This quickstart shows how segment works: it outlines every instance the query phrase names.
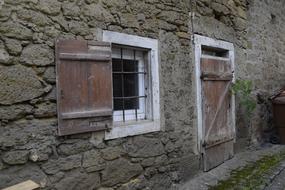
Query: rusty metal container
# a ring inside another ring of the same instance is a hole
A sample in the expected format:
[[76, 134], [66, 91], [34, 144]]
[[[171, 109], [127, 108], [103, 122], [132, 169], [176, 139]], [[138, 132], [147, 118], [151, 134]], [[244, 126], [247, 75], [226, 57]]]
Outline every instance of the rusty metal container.
[[274, 122], [276, 128], [280, 139], [280, 143], [283, 144], [285, 144], [285, 91], [284, 89], [282, 90], [271, 98], [273, 104], [273, 108]]

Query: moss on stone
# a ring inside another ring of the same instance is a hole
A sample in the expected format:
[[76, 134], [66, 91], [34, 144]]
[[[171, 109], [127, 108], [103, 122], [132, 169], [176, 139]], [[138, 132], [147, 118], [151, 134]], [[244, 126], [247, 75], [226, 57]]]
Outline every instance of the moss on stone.
[[265, 185], [266, 183], [264, 176], [268, 175], [269, 172], [270, 174], [270, 170], [277, 166], [284, 158], [285, 160], [285, 152], [280, 152], [280, 153], [273, 155], [267, 155], [258, 160], [258, 161], [250, 163], [244, 167], [232, 171], [230, 176], [228, 179], [220, 181], [216, 186], [213, 186], [209, 187], [209, 190], [227, 190], [231, 189], [238, 190], [252, 190], [259, 189]]

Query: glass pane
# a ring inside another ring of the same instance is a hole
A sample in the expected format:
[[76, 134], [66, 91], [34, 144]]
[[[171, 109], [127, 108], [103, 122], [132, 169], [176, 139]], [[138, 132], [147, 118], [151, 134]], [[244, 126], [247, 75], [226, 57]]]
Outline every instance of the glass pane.
[[112, 61], [112, 68], [113, 72], [118, 72], [122, 71], [122, 64], [121, 59], [119, 59], [113, 58]]
[[138, 99], [125, 99], [125, 110], [128, 110], [139, 109], [139, 103]]
[[124, 65], [124, 71], [127, 72], [137, 72], [138, 70], [138, 61], [132, 60], [125, 60], [123, 61]]
[[122, 97], [122, 74], [113, 74], [113, 97]]
[[136, 74], [126, 74], [124, 77], [124, 96], [127, 97], [133, 96], [137, 96], [139, 95], [138, 90], [139, 90], [138, 75]]
[[123, 100], [119, 99], [114, 99], [114, 109], [115, 111], [122, 110], [123, 110]]

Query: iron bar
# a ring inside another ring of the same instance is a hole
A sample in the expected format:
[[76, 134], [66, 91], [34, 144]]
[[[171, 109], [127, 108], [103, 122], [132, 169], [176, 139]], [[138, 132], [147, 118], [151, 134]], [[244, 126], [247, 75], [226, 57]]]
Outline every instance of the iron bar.
[[113, 72], [113, 74], [148, 74], [145, 72]]
[[[149, 84], [148, 82], [149, 82], [147, 73], [149, 70], [147, 66], [148, 66], [151, 60], [150, 57], [150, 53], [147, 53], [147, 61], [145, 57], [146, 55], [144, 56], [144, 60], [143, 64], [144, 64], [143, 70], [146, 74], [144, 76], [144, 82], [147, 82], [145, 83], [144, 84], [144, 89], [145, 97], [147, 97], [147, 92]], [[144, 105], [145, 118], [144, 118], [146, 121], [147, 117], [147, 100], [148, 99], [144, 98], [144, 104], [145, 106]]]
[[144, 95], [146, 96], [136, 96], [122, 97], [113, 97], [113, 99], [132, 99], [141, 98], [145, 98], [148, 96]]
[[[122, 73], [124, 70], [123, 55], [123, 48], [119, 49], [121, 50], [121, 69]], [[122, 97], [124, 97], [124, 73], [123, 73], [121, 75], [122, 86], [121, 91], [122, 89]], [[125, 123], [125, 102], [124, 100], [126, 99], [122, 99], [123, 101], [123, 120]]]
[[[138, 116], [137, 111], [138, 99], [140, 98], [136, 98], [135, 101], [135, 110], [136, 122], [138, 120]], [[134, 62], [136, 62], [136, 50], [132, 50], [134, 51]], [[138, 73], [136, 79], [137, 85], [138, 83], [138, 76], [139, 78]], [[137, 66], [136, 71], [137, 71], [139, 66], [137, 63]], [[138, 93], [139, 95], [139, 92]]]

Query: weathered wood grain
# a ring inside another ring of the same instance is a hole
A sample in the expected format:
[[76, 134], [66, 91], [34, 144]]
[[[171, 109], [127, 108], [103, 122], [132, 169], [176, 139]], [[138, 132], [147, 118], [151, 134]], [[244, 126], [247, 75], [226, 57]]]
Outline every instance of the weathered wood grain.
[[82, 40], [61, 40], [57, 42], [56, 52], [57, 80], [58, 118], [59, 120], [59, 135], [66, 135], [85, 132], [101, 130], [109, 128], [112, 122], [112, 77], [111, 54], [111, 48], [110, 43], [96, 42], [90, 42]]
[[233, 139], [231, 129], [231, 101], [230, 86], [232, 78], [231, 68], [229, 61], [225, 60], [210, 58], [201, 58], [201, 66], [202, 94], [202, 103], [203, 125], [204, 143], [203, 141], [204, 153], [204, 170], [207, 171], [212, 168], [220, 164], [225, 160], [233, 156]]

